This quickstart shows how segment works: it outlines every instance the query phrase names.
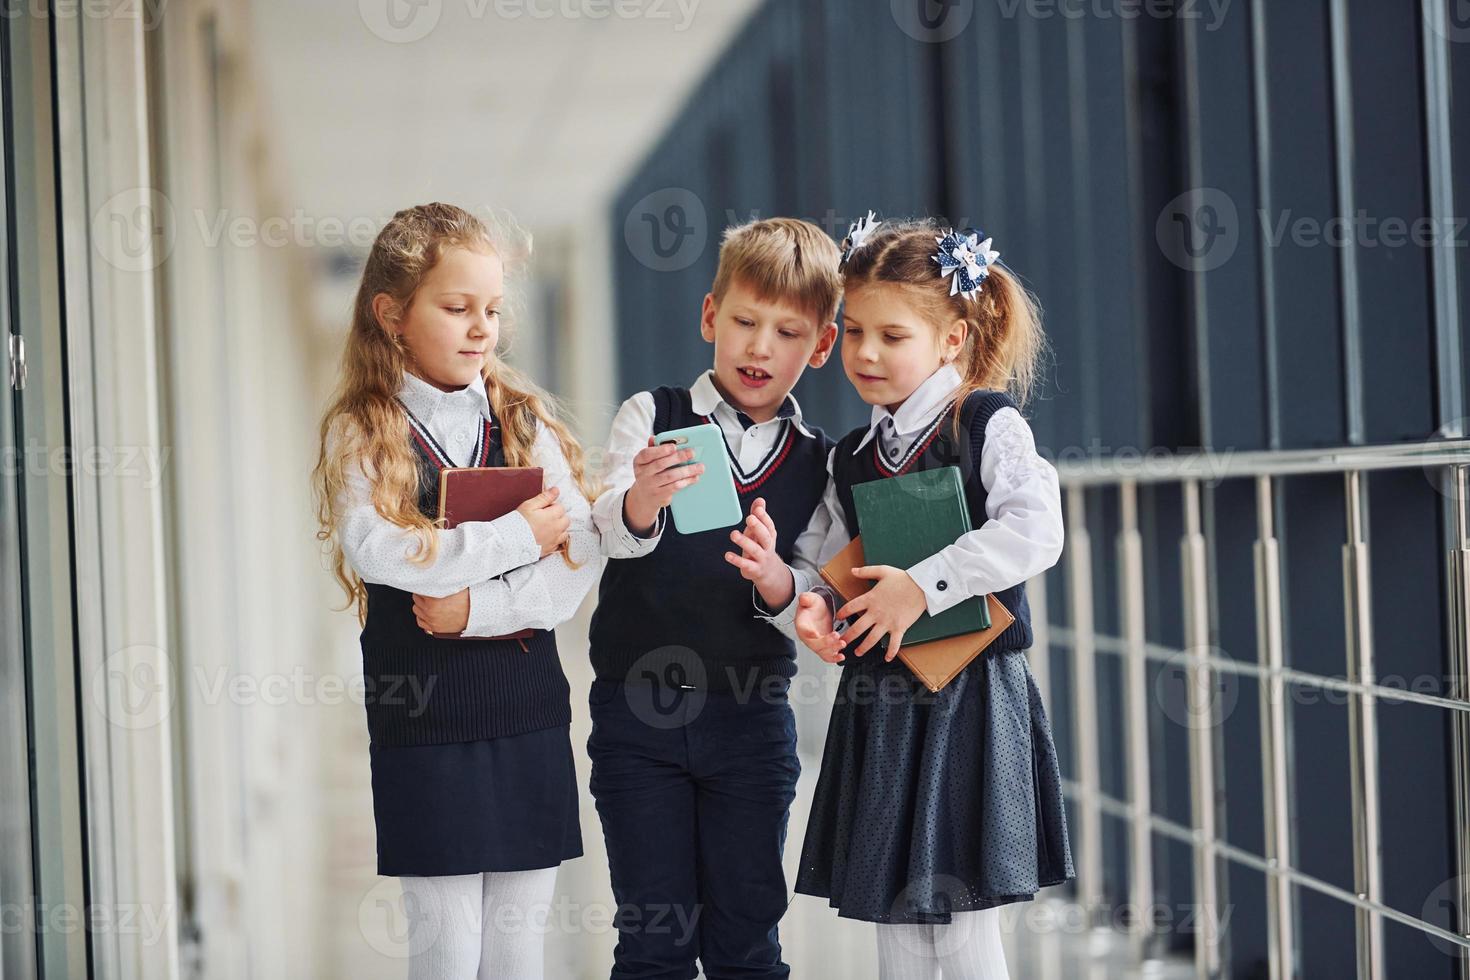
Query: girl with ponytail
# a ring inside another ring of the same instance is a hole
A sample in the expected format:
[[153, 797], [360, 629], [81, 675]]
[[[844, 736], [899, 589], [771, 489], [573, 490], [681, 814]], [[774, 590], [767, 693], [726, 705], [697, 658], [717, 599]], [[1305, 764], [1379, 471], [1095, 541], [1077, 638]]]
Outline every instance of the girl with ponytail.
[[[840, 916], [876, 922], [880, 976], [887, 979], [995, 980], [1008, 976], [1000, 941], [999, 908], [1074, 877], [1056, 754], [1049, 722], [1026, 659], [1032, 633], [1024, 582], [1058, 562], [1064, 535], [1057, 472], [1038, 452], [1021, 410], [1030, 396], [1045, 343], [1036, 302], [980, 233], [962, 234], [930, 221], [874, 222], [871, 212], [844, 241], [843, 366], [858, 395], [872, 407], [870, 422], [844, 437], [831, 452], [824, 505], [799, 533], [790, 567], [773, 554], [777, 530], [764, 511], [755, 515], [765, 530], [744, 536], [743, 562], [772, 623], [842, 670], [794, 890], [828, 899]], [[944, 466], [959, 466], [973, 530], [909, 568], [869, 565], [853, 572], [876, 583], [870, 591], [842, 605], [816, 571], [847, 545], [858, 529], [852, 489], [856, 484]], [[966, 598], [994, 594], [1016, 620], [949, 683], [933, 694], [896, 658], [905, 631], [925, 612], [935, 616]]]

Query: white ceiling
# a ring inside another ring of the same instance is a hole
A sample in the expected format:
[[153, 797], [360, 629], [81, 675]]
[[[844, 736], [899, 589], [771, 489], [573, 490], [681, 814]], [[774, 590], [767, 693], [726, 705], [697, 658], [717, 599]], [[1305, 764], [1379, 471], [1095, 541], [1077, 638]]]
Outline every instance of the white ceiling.
[[650, 148], [690, 90], [760, 0], [255, 0], [252, 10], [255, 67], [262, 77], [274, 144], [290, 206], [314, 217], [385, 219], [400, 206], [437, 199], [472, 207], [506, 209], [537, 233], [556, 230], [607, 206], [611, 193]]

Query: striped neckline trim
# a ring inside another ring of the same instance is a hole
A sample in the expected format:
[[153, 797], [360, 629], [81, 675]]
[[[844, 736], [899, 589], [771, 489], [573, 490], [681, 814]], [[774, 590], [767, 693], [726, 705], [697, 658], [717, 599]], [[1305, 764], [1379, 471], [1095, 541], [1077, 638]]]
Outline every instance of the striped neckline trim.
[[[410, 425], [411, 434], [423, 453], [437, 469], [457, 468], [448, 454], [411, 410], [400, 400]], [[485, 467], [489, 461], [490, 447], [493, 440], [494, 424], [493, 419], [482, 419], [482, 425], [470, 457], [469, 467]]]
[[[759, 487], [779, 468], [789, 454], [794, 436], [794, 427], [789, 417], [783, 420], [780, 433], [771, 449], [751, 473], [746, 473], [741, 467], [739, 461], [722, 435], [722, 442], [731, 465], [738, 491], [742, 493], [747, 493]], [[704, 415], [699, 417], [706, 423], [714, 424], [710, 416]]]
[[925, 452], [937, 436], [943, 424], [954, 413], [957, 402], [951, 402], [947, 409], [938, 415], [915, 440], [906, 453], [898, 461], [890, 462], [884, 458], [881, 446], [882, 441], [881, 434], [876, 434], [873, 443], [874, 460], [880, 469], [890, 476], [902, 475], [908, 471], [916, 460]]

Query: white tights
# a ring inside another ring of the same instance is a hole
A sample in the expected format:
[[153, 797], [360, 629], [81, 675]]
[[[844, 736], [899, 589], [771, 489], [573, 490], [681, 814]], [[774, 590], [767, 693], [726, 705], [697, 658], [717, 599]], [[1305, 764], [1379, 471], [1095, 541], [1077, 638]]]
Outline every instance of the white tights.
[[410, 925], [408, 980], [542, 980], [545, 916], [553, 897], [556, 867], [535, 870], [432, 877], [401, 876], [404, 911]]
[[1000, 934], [1000, 907], [987, 909], [952, 913], [949, 925], [911, 924], [879, 924], [876, 929], [880, 980], [969, 980], [1009, 980]]

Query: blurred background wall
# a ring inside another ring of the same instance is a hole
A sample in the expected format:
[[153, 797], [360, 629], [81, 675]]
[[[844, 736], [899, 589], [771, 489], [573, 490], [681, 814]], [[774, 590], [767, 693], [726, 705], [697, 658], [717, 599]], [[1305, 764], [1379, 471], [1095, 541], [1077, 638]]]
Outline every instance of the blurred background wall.
[[[517, 277], [511, 358], [561, 396], [596, 465], [617, 403], [650, 384], [691, 382], [710, 357], [694, 326], [725, 226], [754, 216], [799, 214], [842, 236], [856, 216], [930, 214], [983, 228], [1041, 298], [1054, 356], [1027, 415], [1065, 481], [1069, 544], [1061, 565], [1029, 585], [1040, 628], [1032, 660], [1062, 752], [1078, 881], [1007, 911], [1007, 941], [1015, 976], [1470, 977], [1470, 665], [1465, 420], [1470, 23], [1452, 0], [1154, 0], [889, 0], [621, 0], [256, 0], [24, 0], [0, 17], [4, 137], [3, 309], [12, 377], [0, 418], [0, 977], [401, 977], [408, 930], [394, 879], [376, 877], [356, 625], [322, 563], [307, 481], [363, 255], [396, 208], [436, 199], [513, 216], [536, 240]], [[614, 938], [600, 827], [584, 799], [584, 858], [563, 865], [547, 931], [548, 977], [605, 976]], [[782, 927], [794, 976], [875, 976], [871, 930], [798, 896]], [[818, 662], [802, 651], [808, 693], [797, 701], [804, 779], [791, 822], [793, 867], [831, 699]], [[809, 417], [837, 436], [868, 415], [835, 364], [807, 374], [795, 392]], [[588, 604], [559, 633], [573, 693], [575, 747], [585, 742]]]

